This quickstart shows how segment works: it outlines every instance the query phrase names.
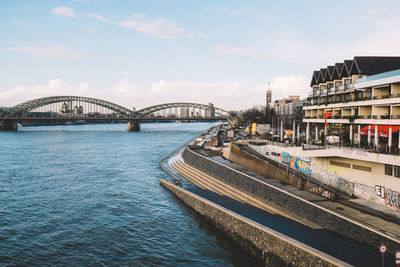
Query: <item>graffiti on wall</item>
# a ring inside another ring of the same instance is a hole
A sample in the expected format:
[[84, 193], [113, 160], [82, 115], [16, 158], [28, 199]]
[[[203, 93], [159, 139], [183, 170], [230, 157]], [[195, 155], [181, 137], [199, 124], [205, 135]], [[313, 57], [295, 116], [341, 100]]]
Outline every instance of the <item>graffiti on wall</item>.
[[293, 157], [289, 154], [285, 152], [281, 152], [281, 161], [284, 163], [291, 165], [293, 164]]
[[385, 204], [392, 207], [400, 209], [400, 195], [398, 192], [388, 188], [378, 185], [375, 186], [375, 191], [377, 196], [382, 198], [385, 199]]
[[334, 173], [334, 174], [338, 175], [342, 174], [345, 175], [345, 174], [349, 174], [349, 169], [347, 169], [331, 165], [329, 165], [328, 168], [328, 172]]
[[311, 175], [311, 163], [308, 161], [301, 159], [296, 159], [295, 162], [295, 168], [299, 171], [306, 174], [307, 175]]

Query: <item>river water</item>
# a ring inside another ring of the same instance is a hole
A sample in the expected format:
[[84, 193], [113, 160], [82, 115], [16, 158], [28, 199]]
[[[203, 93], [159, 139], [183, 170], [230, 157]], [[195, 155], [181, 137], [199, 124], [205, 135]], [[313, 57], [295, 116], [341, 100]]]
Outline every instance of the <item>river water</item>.
[[35, 127], [21, 127], [18, 132], [0, 132], [0, 265], [112, 265], [147, 266], [152, 265], [175, 266], [252, 266], [256, 264], [249, 255], [159, 185], [159, 179], [168, 177], [159, 167], [159, 159], [212, 125], [214, 123], [154, 123], [142, 125], [141, 133], [127, 132], [125, 124]]

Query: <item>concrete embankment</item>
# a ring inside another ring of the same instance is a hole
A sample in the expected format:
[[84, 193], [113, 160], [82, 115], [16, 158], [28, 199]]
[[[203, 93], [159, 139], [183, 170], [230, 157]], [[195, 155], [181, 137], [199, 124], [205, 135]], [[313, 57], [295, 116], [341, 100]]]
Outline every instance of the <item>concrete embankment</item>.
[[398, 239], [378, 230], [372, 226], [366, 225], [359, 221], [349, 218], [338, 213], [320, 206], [316, 203], [307, 200], [297, 195], [282, 189], [269, 183], [255, 178], [247, 174], [220, 163], [202, 155], [187, 147], [182, 155], [186, 163], [210, 175], [255, 197], [277, 205], [308, 220], [315, 222], [327, 229], [331, 230], [369, 245], [375, 247], [383, 242], [387, 244], [391, 252], [395, 251], [399, 245]]
[[190, 207], [212, 222], [216, 227], [220, 229], [253, 254], [266, 266], [350, 266], [350, 265], [282, 234], [239, 215], [216, 204], [164, 180], [160, 180], [161, 184], [179, 198]]

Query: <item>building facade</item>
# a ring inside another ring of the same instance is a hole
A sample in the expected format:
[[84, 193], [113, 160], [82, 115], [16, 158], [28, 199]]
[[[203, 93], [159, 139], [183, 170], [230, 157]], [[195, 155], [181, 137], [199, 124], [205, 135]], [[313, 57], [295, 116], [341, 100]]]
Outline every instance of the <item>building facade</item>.
[[325, 171], [332, 177], [343, 178], [349, 185], [355, 195], [367, 199], [372, 199], [400, 210], [400, 57], [354, 57], [354, 59], [335, 64], [314, 72], [311, 81], [311, 90], [309, 94], [310, 105], [304, 107], [304, 117], [303, 122], [307, 124], [307, 142], [324, 145], [325, 149], [309, 153], [313, 169]]

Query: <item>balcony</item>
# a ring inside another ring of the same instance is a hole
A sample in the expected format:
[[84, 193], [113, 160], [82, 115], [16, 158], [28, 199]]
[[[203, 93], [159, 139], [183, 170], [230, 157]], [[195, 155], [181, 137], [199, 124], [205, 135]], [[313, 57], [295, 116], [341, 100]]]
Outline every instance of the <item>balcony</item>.
[[381, 95], [377, 96], [373, 96], [374, 101], [375, 100], [380, 99], [386, 99], [392, 97], [389, 95]]

